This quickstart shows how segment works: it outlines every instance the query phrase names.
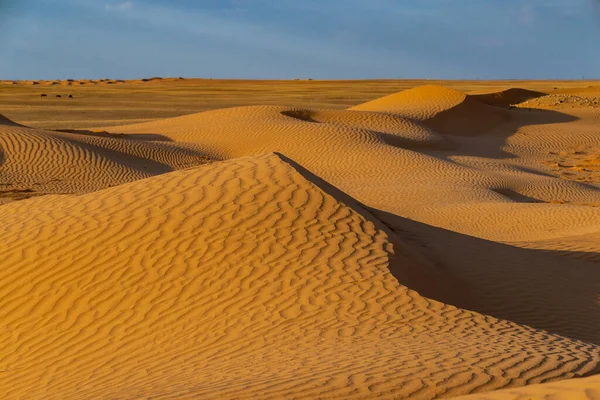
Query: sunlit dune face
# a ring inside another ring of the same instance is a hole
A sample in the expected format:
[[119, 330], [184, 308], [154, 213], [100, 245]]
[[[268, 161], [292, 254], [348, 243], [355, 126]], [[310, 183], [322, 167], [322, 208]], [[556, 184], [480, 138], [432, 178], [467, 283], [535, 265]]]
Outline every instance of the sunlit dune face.
[[506, 82], [427, 82], [321, 82], [315, 81], [247, 82], [151, 78], [133, 82], [108, 79], [1, 83], [0, 102], [8, 110], [0, 119], [0, 396], [7, 399], [335, 399], [530, 398], [595, 400], [600, 368], [599, 270], [600, 254], [600, 113], [593, 103], [597, 89], [587, 82], [569, 87], [567, 82], [521, 82], [523, 87], [506, 87]]

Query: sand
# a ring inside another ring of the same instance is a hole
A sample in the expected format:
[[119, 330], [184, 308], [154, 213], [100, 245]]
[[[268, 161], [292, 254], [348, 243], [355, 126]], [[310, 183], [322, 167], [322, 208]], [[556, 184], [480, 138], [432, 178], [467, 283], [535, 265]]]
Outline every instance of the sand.
[[[525, 87], [533, 91], [565, 95], [599, 95], [600, 81], [441, 81], [419, 80], [310, 81], [305, 79], [281, 81], [194, 79], [165, 78], [151, 81], [94, 80], [95, 84], [91, 84], [89, 80], [61, 80], [58, 85], [52, 85], [52, 81], [40, 81], [36, 86], [24, 81], [0, 81], [0, 113], [27, 126], [45, 129], [86, 129], [99, 126], [130, 124], [230, 107], [254, 105], [274, 105], [303, 108], [344, 109], [404, 90], [432, 84], [440, 85], [463, 92], [475, 95], [503, 92], [509, 88]], [[63, 97], [56, 98], [57, 93]], [[64, 97], [71, 94], [73, 98]]]
[[599, 377], [594, 377], [583, 379], [574, 379], [561, 382], [541, 385], [533, 385], [521, 388], [510, 390], [503, 390], [481, 395], [460, 396], [455, 399], [460, 400], [516, 400], [524, 400], [528, 399], [545, 400], [596, 400], [600, 398], [600, 381]]
[[0, 158], [1, 162], [0, 185], [0, 204], [11, 200], [48, 194], [72, 194], [92, 191], [184, 168], [200, 165], [207, 162], [207, 157], [200, 152], [183, 145], [174, 144], [158, 136], [148, 137], [152, 140], [134, 140], [117, 135], [111, 135], [102, 131], [73, 131], [69, 132], [51, 131], [29, 128], [17, 124], [0, 115]]
[[[0, 332], [0, 387], [7, 398], [119, 398], [190, 399], [321, 398], [325, 399], [490, 397], [595, 398], [598, 384], [594, 375], [600, 371], [600, 187], [596, 162], [600, 146], [599, 111], [587, 102], [571, 109], [546, 107], [545, 94], [534, 89], [473, 90], [470, 95], [453, 88], [429, 84], [342, 109], [277, 105], [233, 107], [141, 123], [68, 132], [28, 127], [0, 118], [1, 182], [6, 188], [0, 209], [0, 257], [0, 319], [7, 328]], [[556, 95], [595, 97], [596, 91], [573, 88]], [[139, 85], [184, 85], [186, 81], [153, 79]]]

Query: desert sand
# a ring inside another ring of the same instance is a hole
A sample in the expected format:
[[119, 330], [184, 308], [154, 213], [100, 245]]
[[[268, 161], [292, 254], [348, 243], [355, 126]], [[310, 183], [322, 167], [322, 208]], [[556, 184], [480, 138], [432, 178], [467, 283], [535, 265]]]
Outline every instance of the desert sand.
[[454, 399], [459, 400], [525, 400], [529, 399], [544, 400], [595, 400], [600, 398], [600, 379], [596, 377], [581, 379], [574, 379], [553, 383], [538, 385], [532, 385], [520, 388], [503, 390], [477, 395], [461, 396]]
[[[132, 82], [109, 80], [0, 84], [0, 154], [0, 320], [0, 390], [6, 399], [235, 399], [280, 398], [331, 399], [400, 398], [600, 398], [600, 206], [600, 87], [591, 82], [323, 82], [311, 81], [263, 82], [205, 81], [154, 78]], [[194, 113], [181, 111], [205, 105], [182, 97], [170, 102], [166, 96], [221, 88], [221, 106]], [[134, 86], [133, 101], [108, 105], [111, 94], [123, 100]], [[139, 93], [158, 93], [146, 111]], [[53, 89], [67, 94], [74, 87], [74, 99], [55, 99]], [[268, 101], [247, 94], [272, 89]], [[160, 114], [150, 112], [162, 101], [166, 105]], [[297, 93], [318, 93], [303, 99]]]

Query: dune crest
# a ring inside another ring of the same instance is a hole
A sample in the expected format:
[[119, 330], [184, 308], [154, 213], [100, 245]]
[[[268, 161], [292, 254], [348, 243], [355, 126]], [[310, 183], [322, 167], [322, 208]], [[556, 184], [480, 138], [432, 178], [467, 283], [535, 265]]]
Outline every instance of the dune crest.
[[402, 284], [402, 270], [420, 269], [418, 261], [400, 249], [407, 246], [355, 201], [309, 175], [303, 174], [276, 154], [239, 159], [171, 173], [77, 197], [48, 197], [0, 206], [0, 252], [4, 261], [0, 274], [3, 329], [0, 333], [0, 384], [7, 398], [237, 398], [324, 397], [337, 398], [450, 396], [587, 374], [598, 369], [598, 347], [467, 311], [426, 298]]
[[[470, 395], [493, 398], [595, 396], [596, 378], [577, 380], [600, 372], [600, 189], [598, 176], [599, 116], [593, 106], [571, 111], [532, 107], [549, 99], [520, 88], [473, 95], [429, 84], [344, 109], [280, 106], [233, 107], [136, 124], [80, 131], [49, 131], [20, 125], [0, 116], [0, 204], [0, 275], [0, 392], [6, 399], [154, 398], [158, 399], [395, 398], [431, 399]], [[112, 93], [112, 80], [75, 81], [86, 94]], [[167, 79], [149, 79], [138, 86], [159, 89], [176, 84]], [[51, 94], [51, 82], [40, 81], [36, 90]], [[132, 120], [141, 121], [154, 114], [147, 109]], [[205, 91], [221, 87], [207, 79]], [[36, 95], [41, 108], [52, 104]], [[511, 103], [532, 97], [514, 108]]]
[[482, 103], [475, 98], [459, 91], [435, 85], [426, 85], [387, 96], [349, 108], [349, 110], [383, 112], [398, 115], [420, 121], [429, 127], [441, 133], [463, 136], [479, 135], [499, 126], [508, 121], [509, 115], [505, 110]]
[[184, 146], [163, 141], [141, 141], [113, 135], [92, 132], [76, 133], [40, 130], [22, 126], [0, 116], [0, 202], [18, 198], [49, 194], [82, 193], [109, 187], [159, 174], [206, 163], [205, 157], [199, 152]]
[[508, 107], [534, 99], [541, 97], [546, 96], [546, 93], [530, 90], [518, 88], [511, 88], [503, 91], [483, 94], [473, 95], [472, 97], [480, 101], [489, 105], [501, 107]]

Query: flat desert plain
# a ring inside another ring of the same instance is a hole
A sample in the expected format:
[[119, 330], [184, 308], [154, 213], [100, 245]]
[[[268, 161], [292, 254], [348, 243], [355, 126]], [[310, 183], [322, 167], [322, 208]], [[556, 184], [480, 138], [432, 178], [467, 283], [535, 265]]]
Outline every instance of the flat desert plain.
[[135, 81], [112, 80], [0, 82], [0, 391], [2, 399], [404, 399], [600, 399], [600, 194], [600, 82], [583, 81], [225, 81], [205, 79], [158, 78]]

